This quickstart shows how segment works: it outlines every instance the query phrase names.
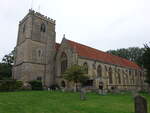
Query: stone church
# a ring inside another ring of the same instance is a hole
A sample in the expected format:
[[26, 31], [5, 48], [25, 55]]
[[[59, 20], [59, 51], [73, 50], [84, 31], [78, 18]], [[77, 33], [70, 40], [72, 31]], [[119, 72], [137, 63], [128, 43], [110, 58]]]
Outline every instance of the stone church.
[[61, 43], [56, 43], [55, 20], [51, 19], [50, 18], [32, 10], [29, 10], [29, 12], [19, 23], [19, 28], [18, 33], [17, 44], [15, 48], [15, 60], [13, 68], [13, 78], [21, 81], [26, 82], [33, 80], [42, 80], [43, 86], [48, 87], [54, 84], [58, 84], [62, 89], [63, 87], [72, 88], [72, 83], [68, 83], [67, 81], [63, 79], [62, 74], [65, 70], [71, 66], [71, 65], [76, 64], [85, 66], [90, 79], [87, 81], [87, 85], [95, 88], [99, 88], [99, 85], [102, 84], [104, 89], [109, 89], [116, 88], [122, 90], [130, 90], [139, 88], [143, 88], [145, 78], [143, 69], [133, 62], [117, 56], [112, 55], [107, 53], [93, 48], [73, 41], [66, 39], [64, 35]]

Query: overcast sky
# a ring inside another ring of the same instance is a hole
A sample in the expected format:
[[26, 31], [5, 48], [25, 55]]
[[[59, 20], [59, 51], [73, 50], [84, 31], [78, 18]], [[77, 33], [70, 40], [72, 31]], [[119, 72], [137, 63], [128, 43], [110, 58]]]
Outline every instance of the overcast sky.
[[51, 18], [56, 20], [56, 38], [57, 42], [61, 42], [64, 33], [66, 36], [66, 38], [104, 51], [111, 49], [123, 48], [139, 46], [139, 47], [143, 47], [143, 44], [150, 41], [150, 0], [33, 0], [33, 4], [31, 0], [0, 0], [0, 26], [1, 24], [0, 31], [0, 59], [6, 54], [10, 52], [16, 45], [18, 29], [18, 24], [21, 19], [26, 15], [31, 7], [35, 10]]

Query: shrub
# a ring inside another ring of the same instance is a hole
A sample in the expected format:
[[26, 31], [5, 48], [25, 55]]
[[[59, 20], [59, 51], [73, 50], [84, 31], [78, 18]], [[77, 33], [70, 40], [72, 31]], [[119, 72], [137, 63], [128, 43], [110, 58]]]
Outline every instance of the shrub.
[[14, 80], [1, 80], [0, 83], [0, 91], [12, 91], [21, 90], [21, 89], [23, 85], [24, 84], [20, 81]]
[[21, 90], [23, 86], [23, 82], [21, 81], [16, 81], [15, 86], [17, 90]]
[[34, 90], [42, 90], [43, 89], [42, 84], [43, 83], [39, 80], [32, 80], [34, 81], [30, 81], [29, 83], [31, 86], [33, 91]]

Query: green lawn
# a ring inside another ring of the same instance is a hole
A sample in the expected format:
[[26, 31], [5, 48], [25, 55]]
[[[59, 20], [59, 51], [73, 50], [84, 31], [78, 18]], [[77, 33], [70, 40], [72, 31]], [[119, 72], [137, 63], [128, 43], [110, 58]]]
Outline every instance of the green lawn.
[[[109, 94], [105, 96], [101, 96], [97, 94], [91, 93], [87, 94], [87, 100], [83, 101], [82, 102], [79, 98], [79, 93], [73, 93], [61, 92], [41, 91], [28, 91], [24, 92], [0, 92], [0, 113], [134, 113], [134, 104], [132, 96], [128, 93], [129, 94]], [[150, 96], [146, 94], [143, 95], [148, 99], [148, 103], [150, 103]], [[150, 105], [147, 107], [150, 108]]]

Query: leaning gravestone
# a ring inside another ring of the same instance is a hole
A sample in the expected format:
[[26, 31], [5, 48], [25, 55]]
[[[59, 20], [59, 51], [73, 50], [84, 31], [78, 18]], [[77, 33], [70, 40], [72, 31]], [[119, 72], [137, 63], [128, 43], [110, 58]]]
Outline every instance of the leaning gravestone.
[[137, 97], [136, 95], [134, 99], [135, 101], [135, 113], [147, 113], [147, 102], [145, 98], [139, 95], [137, 95]]
[[85, 97], [86, 92], [85, 88], [81, 88], [80, 93], [80, 100], [86, 100], [86, 95]]

